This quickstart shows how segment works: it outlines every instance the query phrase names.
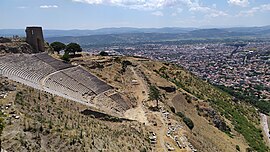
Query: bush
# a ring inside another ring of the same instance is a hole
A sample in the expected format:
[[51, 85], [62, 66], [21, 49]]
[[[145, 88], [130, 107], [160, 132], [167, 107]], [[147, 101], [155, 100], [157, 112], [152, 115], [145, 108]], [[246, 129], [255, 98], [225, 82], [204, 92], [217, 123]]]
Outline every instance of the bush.
[[236, 150], [239, 151], [240, 151], [240, 146], [238, 145], [236, 145]]
[[66, 53], [60, 58], [63, 60], [67, 62], [71, 61], [70, 60], [70, 57], [68, 53]]
[[118, 57], [117, 56], [114, 60], [114, 62], [119, 63], [121, 63], [121, 59]]
[[176, 115], [180, 116], [178, 117], [184, 118], [185, 116], [182, 112], [177, 112]]
[[194, 127], [194, 124], [192, 120], [190, 118], [184, 117], [183, 122], [184, 120], [184, 122], [189, 128], [191, 131]]
[[125, 60], [122, 62], [122, 66], [127, 67], [125, 66], [132, 65], [132, 64], [130, 61], [126, 60]]
[[188, 103], [192, 103], [192, 97], [190, 95], [186, 95], [185, 98], [187, 102]]
[[174, 114], [175, 112], [175, 108], [174, 107], [170, 107], [171, 110]]
[[122, 62], [122, 68], [120, 72], [121, 73], [123, 74], [126, 70], [126, 68], [128, 65], [132, 65], [133, 64], [129, 61], [125, 60]]
[[101, 56], [108, 56], [110, 54], [106, 53], [108, 52], [102, 51], [98, 54]]

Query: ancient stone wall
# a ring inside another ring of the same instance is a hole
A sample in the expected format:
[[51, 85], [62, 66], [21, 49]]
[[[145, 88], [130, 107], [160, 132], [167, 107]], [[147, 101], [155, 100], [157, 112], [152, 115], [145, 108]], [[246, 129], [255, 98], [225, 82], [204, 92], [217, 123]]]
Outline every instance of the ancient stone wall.
[[31, 45], [34, 51], [33, 53], [35, 53], [44, 52], [45, 50], [44, 43], [44, 39], [42, 29], [42, 27], [27, 27], [25, 31], [26, 31], [26, 42]]

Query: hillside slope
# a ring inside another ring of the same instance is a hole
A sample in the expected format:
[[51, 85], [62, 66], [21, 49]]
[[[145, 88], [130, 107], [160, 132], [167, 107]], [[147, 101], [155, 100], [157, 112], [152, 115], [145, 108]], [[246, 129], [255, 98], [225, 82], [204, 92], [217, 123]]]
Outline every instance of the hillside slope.
[[[117, 102], [124, 104], [131, 102], [132, 107], [124, 112], [124, 118], [119, 118], [103, 113], [96, 109], [56, 96], [27, 87], [10, 81], [9, 83], [17, 85], [16, 90], [9, 92], [6, 97], [0, 100], [6, 124], [2, 136], [2, 147], [8, 151], [101, 151], [157, 151], [172, 150], [182, 152], [195, 150], [204, 152], [215, 151], [230, 152], [250, 150], [255, 150], [261, 152], [269, 151], [262, 137], [260, 126], [259, 113], [251, 106], [241, 102], [234, 102], [231, 96], [196, 77], [182, 68], [172, 64], [153, 61], [148, 59], [132, 57], [119, 57], [115, 56], [107, 57], [83, 55], [82, 57], [74, 58], [70, 61], [74, 65], [80, 65], [93, 74], [98, 77], [111, 86], [120, 94], [124, 94], [127, 99], [121, 98], [113, 92], [107, 92], [107, 95], [112, 97]], [[160, 93], [161, 97], [157, 108], [157, 102], [150, 100], [150, 86], [156, 87]], [[104, 104], [105, 101], [99, 100], [95, 104]]]
[[11, 82], [9, 83], [14, 84], [17, 86], [15, 91], [11, 91], [6, 98], [0, 100], [5, 116], [5, 126], [2, 137], [2, 148], [8, 151], [99, 151], [103, 150], [110, 151], [136, 151], [151, 150], [150, 144], [148, 141], [148, 129], [140, 123], [117, 118], [97, 112], [97, 110], [93, 111], [87, 107], [78, 103], [48, 94], [16, 83]]
[[[169, 87], [174, 86], [178, 88], [177, 91], [169, 93], [161, 89], [160, 90], [164, 96], [161, 107], [169, 111], [170, 107], [174, 107], [176, 111], [183, 113], [188, 117], [192, 119], [195, 125], [194, 129], [189, 134], [189, 138], [200, 151], [212, 151], [216, 149], [218, 151], [228, 151], [228, 149], [235, 151], [236, 144], [243, 149], [254, 149], [258, 151], [266, 151], [268, 150], [262, 137], [260, 126], [259, 113], [251, 106], [241, 102], [233, 102], [232, 97], [224, 92], [201, 80], [180, 67], [170, 64], [153, 61], [147, 59], [128, 57], [84, 57], [73, 60], [73, 63], [81, 64], [110, 84], [118, 87], [119, 91], [123, 91], [123, 93], [133, 95], [139, 90], [143, 92], [146, 91], [137, 86], [136, 87], [132, 85], [132, 80], [137, 80], [134, 70], [143, 78], [146, 85], [154, 85], [158, 87]], [[148, 111], [149, 105], [149, 101], [144, 101], [143, 104], [147, 108], [145, 113], [151, 113]], [[127, 67], [123, 66], [123, 61], [129, 61], [133, 64]], [[172, 117], [177, 121], [181, 121], [181, 119], [171, 112]], [[134, 98], [139, 100], [140, 96], [137, 92], [138, 96]], [[123, 69], [124, 67], [126, 71], [122, 73]], [[185, 130], [190, 130], [186, 128]]]

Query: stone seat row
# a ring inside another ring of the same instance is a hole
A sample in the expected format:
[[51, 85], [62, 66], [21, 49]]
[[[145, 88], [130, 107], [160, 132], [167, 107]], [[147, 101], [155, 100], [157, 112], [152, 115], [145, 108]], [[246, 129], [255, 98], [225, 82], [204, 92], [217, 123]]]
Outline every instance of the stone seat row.
[[69, 76], [73, 78], [77, 81], [84, 85], [86, 87], [90, 89], [97, 94], [99, 94], [108, 90], [112, 88], [104, 82], [99, 79], [95, 76], [86, 71], [80, 67], [75, 67], [73, 68], [69, 68], [62, 71], [67, 74]]
[[9, 69], [9, 74], [13, 74], [24, 77], [27, 80], [33, 81], [37, 83], [39, 83], [40, 80], [47, 75], [53, 72], [55, 72], [55, 70], [47, 64], [44, 63], [38, 59], [30, 55], [17, 55], [17, 54], [13, 56], [8, 55], [0, 59], [0, 63], [4, 66]]
[[84, 100], [83, 98], [79, 93], [74, 90], [71, 89], [64, 86], [60, 83], [58, 83], [50, 79], [46, 82], [46, 87], [57, 92], [59, 92], [63, 94], [74, 98], [79, 100], [83, 100], [84, 102], [85, 98]]
[[19, 68], [11, 65], [5, 64], [0, 63], [0, 69], [2, 70], [2, 74], [5, 76], [16, 76], [22, 79], [29, 81], [33, 82], [31, 83], [39, 84], [40, 80], [42, 79], [44, 75], [41, 75], [34, 72], [28, 71], [24, 69]]
[[86, 87], [79, 82], [70, 77], [61, 71], [51, 75], [49, 76], [51, 77], [46, 78], [44, 85], [47, 87], [56, 91], [64, 92], [66, 94], [71, 95], [75, 98], [85, 98], [90, 95], [92, 95], [94, 94], [92, 90]]

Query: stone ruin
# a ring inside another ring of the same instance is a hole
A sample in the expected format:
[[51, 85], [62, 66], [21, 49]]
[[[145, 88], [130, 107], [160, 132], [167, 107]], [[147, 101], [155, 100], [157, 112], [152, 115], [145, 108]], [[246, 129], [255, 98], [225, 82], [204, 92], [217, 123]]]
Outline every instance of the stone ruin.
[[45, 50], [44, 43], [44, 39], [42, 29], [42, 27], [27, 27], [25, 31], [26, 33], [26, 42], [31, 45], [33, 49], [33, 53], [35, 53], [44, 52]]

